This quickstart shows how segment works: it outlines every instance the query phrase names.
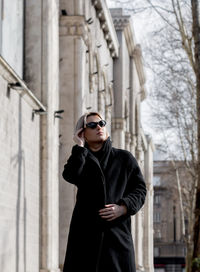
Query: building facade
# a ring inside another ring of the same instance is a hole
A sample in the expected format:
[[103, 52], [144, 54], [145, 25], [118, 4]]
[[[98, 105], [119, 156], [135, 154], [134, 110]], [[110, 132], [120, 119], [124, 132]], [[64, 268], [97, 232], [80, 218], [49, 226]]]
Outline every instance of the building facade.
[[[186, 207], [186, 201], [183, 190], [184, 184], [188, 183], [189, 178], [186, 173], [183, 163], [179, 162], [174, 162], [177, 168], [174, 167], [172, 161], [160, 160], [158, 161], [154, 161], [154, 261], [155, 271], [163, 272], [174, 271], [180, 272], [185, 271], [185, 258], [187, 253], [186, 248], [187, 247], [186, 238], [188, 234], [188, 224], [185, 207]], [[180, 181], [181, 186], [180, 191], [178, 189]]]
[[149, 137], [145, 136], [141, 126], [140, 113], [140, 104], [145, 98], [145, 76], [142, 63], [142, 56], [140, 46], [136, 44], [131, 18], [123, 15], [122, 10], [109, 10], [104, 0], [87, 1], [79, 0], [42, 0], [0, 0], [0, 97], [2, 113], [0, 117], [0, 145], [1, 149], [0, 186], [1, 190], [0, 195], [1, 218], [0, 231], [1, 235], [0, 250], [0, 271], [35, 272], [56, 272], [62, 270], [66, 246], [70, 220], [75, 201], [76, 191], [74, 187], [63, 180], [61, 176], [63, 166], [71, 151], [74, 126], [79, 116], [85, 112], [93, 110], [101, 112], [107, 121], [110, 134], [115, 147], [128, 149], [135, 155], [140, 165], [146, 180], [148, 191], [145, 205], [139, 213], [132, 218], [132, 230], [135, 246], [137, 271], [153, 271], [153, 211], [152, 160], [153, 144]]

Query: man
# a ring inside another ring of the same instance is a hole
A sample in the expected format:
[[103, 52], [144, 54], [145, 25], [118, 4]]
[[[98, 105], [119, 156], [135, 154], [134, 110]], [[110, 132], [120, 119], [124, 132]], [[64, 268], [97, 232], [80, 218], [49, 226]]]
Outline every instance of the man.
[[67, 181], [77, 186], [77, 195], [76, 202], [71, 221], [64, 267], [64, 272], [136, 272], [135, 265], [134, 251], [131, 230], [131, 220], [130, 216], [137, 213], [144, 203], [146, 194], [146, 188], [144, 180], [136, 160], [129, 151], [113, 148], [106, 129], [106, 121], [104, 121], [99, 113], [95, 112], [91, 112], [82, 116], [77, 123], [74, 138], [76, 144], [72, 149], [72, 153], [64, 167], [63, 178]]

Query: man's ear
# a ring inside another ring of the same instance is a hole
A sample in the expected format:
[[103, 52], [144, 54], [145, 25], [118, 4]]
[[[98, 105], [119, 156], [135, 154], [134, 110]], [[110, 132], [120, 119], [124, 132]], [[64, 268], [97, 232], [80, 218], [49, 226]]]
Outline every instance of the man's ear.
[[83, 129], [78, 133], [78, 137], [84, 137], [84, 129]]

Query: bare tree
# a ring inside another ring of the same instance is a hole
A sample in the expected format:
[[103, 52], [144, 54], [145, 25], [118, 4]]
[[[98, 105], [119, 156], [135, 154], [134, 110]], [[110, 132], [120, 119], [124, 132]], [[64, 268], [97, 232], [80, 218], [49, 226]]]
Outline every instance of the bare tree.
[[191, 0], [191, 6], [193, 22], [192, 29], [193, 30], [194, 44], [195, 67], [196, 83], [196, 97], [197, 119], [197, 128], [198, 150], [198, 155], [196, 171], [197, 173], [197, 185], [196, 196], [195, 215], [194, 232], [194, 236], [193, 263], [192, 272], [200, 271], [200, 36], [199, 7], [198, 0]]
[[[184, 216], [189, 218], [189, 227], [190, 231], [186, 238], [188, 250], [187, 263], [187, 271], [195, 271], [200, 268], [191, 267], [193, 263], [198, 265], [200, 254], [200, 37], [199, 14], [198, 0], [170, 0], [166, 1], [156, 0], [134, 0], [130, 1], [126, 0], [115, 0], [116, 4], [122, 5], [127, 12], [137, 14], [142, 12], [146, 14], [146, 21], [153, 24], [151, 33], [148, 37], [148, 43], [144, 50], [146, 64], [153, 72], [153, 79], [151, 83], [152, 88], [151, 95], [153, 118], [155, 127], [158, 131], [164, 132], [163, 145], [168, 150], [170, 145], [170, 158], [172, 161], [183, 160], [186, 168], [190, 176], [190, 183], [188, 187], [181, 191], [187, 203], [184, 213]], [[151, 18], [160, 18], [161, 20], [154, 22]], [[176, 165], [173, 166], [176, 170]]]

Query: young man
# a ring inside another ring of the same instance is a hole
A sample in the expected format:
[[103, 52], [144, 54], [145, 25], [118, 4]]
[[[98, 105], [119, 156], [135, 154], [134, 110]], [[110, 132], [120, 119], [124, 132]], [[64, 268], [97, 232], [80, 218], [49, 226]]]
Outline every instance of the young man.
[[72, 149], [72, 153], [64, 167], [63, 178], [67, 181], [77, 186], [77, 197], [75, 206], [72, 217], [64, 266], [64, 272], [79, 272], [83, 271], [92, 272], [136, 272], [135, 265], [134, 250], [131, 232], [131, 220], [130, 216], [137, 213], [144, 203], [146, 194], [146, 188], [144, 180], [136, 160], [129, 151], [113, 148], [106, 129], [106, 121], [104, 121], [99, 113], [95, 112], [91, 112], [82, 116], [77, 123], [74, 138], [76, 144]]

